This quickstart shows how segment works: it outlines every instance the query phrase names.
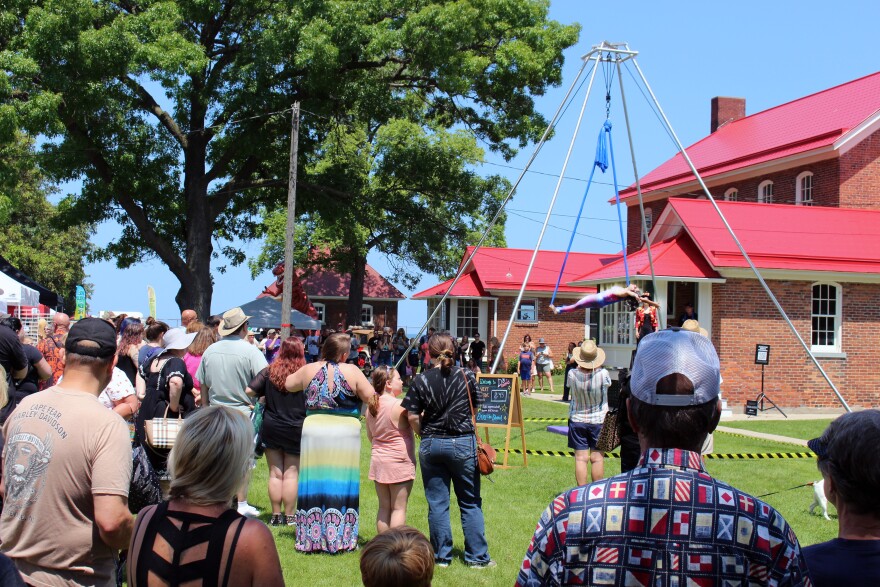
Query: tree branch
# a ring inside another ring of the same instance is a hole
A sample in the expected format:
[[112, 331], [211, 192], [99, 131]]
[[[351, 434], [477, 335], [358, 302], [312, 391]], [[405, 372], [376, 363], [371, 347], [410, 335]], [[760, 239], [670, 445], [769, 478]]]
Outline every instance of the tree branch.
[[168, 131], [172, 134], [183, 149], [188, 148], [188, 137], [180, 128], [171, 116], [171, 115], [162, 109], [150, 93], [137, 82], [130, 78], [126, 77], [121, 80], [124, 84], [135, 92], [140, 100], [142, 108], [146, 111], [152, 113]]
[[[158, 235], [143, 210], [125, 190], [119, 190], [114, 194], [131, 221], [140, 232], [146, 244], [153, 249], [179, 279], [187, 278], [186, 264], [169, 243]], [[67, 113], [63, 103], [59, 108], [59, 115], [70, 135], [88, 146], [85, 150], [85, 155], [108, 187], [113, 187], [115, 176], [111, 165], [103, 155], [100, 148], [80, 125]]]

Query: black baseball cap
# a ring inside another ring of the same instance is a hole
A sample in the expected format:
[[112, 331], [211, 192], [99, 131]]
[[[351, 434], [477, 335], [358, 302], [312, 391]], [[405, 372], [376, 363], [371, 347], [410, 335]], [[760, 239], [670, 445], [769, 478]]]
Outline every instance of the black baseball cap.
[[65, 345], [65, 351], [71, 353], [99, 358], [108, 358], [113, 356], [117, 349], [115, 328], [105, 320], [97, 318], [86, 318], [77, 322], [71, 328], [68, 334]]

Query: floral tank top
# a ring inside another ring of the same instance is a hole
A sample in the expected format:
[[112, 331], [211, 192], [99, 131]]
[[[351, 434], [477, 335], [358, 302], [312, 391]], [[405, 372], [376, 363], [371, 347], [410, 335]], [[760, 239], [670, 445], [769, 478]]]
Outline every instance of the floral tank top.
[[[359, 416], [362, 403], [340, 371], [337, 362], [327, 362], [316, 374], [305, 389], [306, 399], [306, 407], [308, 412], [325, 411], [348, 415]], [[329, 370], [329, 366], [333, 366], [333, 385], [331, 390]]]

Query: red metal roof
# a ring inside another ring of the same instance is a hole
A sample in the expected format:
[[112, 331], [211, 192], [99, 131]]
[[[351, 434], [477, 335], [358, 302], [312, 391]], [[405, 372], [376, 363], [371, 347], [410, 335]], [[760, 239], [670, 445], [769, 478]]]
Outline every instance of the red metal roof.
[[[471, 270], [468, 274], [463, 275], [450, 294], [451, 296], [460, 297], [488, 297], [488, 294], [482, 288], [475, 272]], [[440, 284], [417, 293], [412, 296], [412, 299], [420, 299], [443, 296], [451, 285], [454, 279], [450, 279]]]
[[[481, 247], [472, 261], [472, 267], [467, 276], [460, 281], [451, 295], [462, 296], [478, 296], [483, 297], [501, 292], [515, 292], [520, 289], [533, 252], [532, 250], [489, 247]], [[615, 259], [613, 255], [571, 252], [561, 279], [559, 294], [583, 294], [595, 292], [596, 288], [589, 286], [570, 286], [566, 284], [579, 275], [592, 271]], [[530, 292], [552, 293], [559, 275], [565, 253], [561, 251], [539, 251], [526, 290]], [[415, 294], [413, 298], [421, 298], [442, 296], [451, 280]], [[474, 248], [469, 246], [462, 259], [462, 264], [466, 261]]]
[[[719, 207], [740, 241], [758, 268], [809, 271], [825, 271], [861, 273], [880, 273], [880, 211], [739, 202], [718, 202]], [[703, 256], [716, 268], [748, 266], [709, 201], [685, 198], [670, 198], [671, 209], [679, 218]]]
[[[690, 237], [684, 232], [680, 232], [675, 236], [651, 245], [655, 275], [664, 278], [668, 277], [698, 279], [702, 278], [719, 279], [719, 275], [705, 259]], [[575, 283], [589, 282], [594, 283], [622, 280], [626, 274], [622, 255], [618, 256], [615, 261], [597, 270], [572, 280]], [[627, 263], [631, 279], [651, 277], [651, 270], [646, 246], [638, 251], [627, 256]]]
[[[838, 139], [880, 110], [880, 72], [751, 115], [725, 125], [686, 149], [696, 168], [704, 178], [832, 145]], [[680, 153], [641, 178], [642, 194], [692, 181], [694, 177]], [[621, 191], [622, 199], [636, 195], [635, 185]]]

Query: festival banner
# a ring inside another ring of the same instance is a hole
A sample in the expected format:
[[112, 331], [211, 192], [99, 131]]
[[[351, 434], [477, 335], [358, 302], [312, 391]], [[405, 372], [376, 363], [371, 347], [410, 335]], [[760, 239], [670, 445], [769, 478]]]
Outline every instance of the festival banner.
[[86, 317], [86, 292], [83, 286], [77, 285], [75, 289], [75, 298], [76, 302], [74, 320], [80, 320]]
[[152, 286], [148, 286], [148, 296], [149, 312], [149, 316], [156, 318], [156, 297], [154, 288]]

